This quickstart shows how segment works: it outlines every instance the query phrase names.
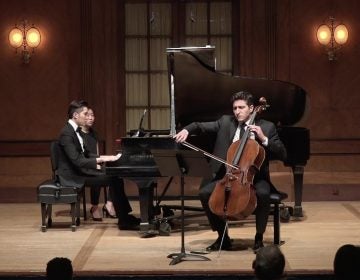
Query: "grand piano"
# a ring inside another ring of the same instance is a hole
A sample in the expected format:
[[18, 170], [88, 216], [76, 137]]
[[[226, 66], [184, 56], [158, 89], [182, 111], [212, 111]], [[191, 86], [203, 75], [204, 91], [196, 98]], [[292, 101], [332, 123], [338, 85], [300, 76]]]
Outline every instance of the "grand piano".
[[[173, 135], [183, 127], [194, 121], [214, 121], [224, 114], [232, 114], [230, 100], [231, 94], [243, 90], [250, 91], [258, 99], [264, 95], [270, 105], [269, 109], [262, 114], [262, 118], [272, 121], [277, 125], [279, 135], [287, 150], [288, 157], [283, 164], [292, 168], [293, 173], [295, 201], [294, 205], [293, 216], [302, 217], [302, 194], [304, 169], [310, 154], [310, 138], [308, 128], [295, 126], [303, 117], [308, 105], [306, 91], [299, 86], [288, 82], [258, 78], [251, 78], [226, 75], [216, 71], [215, 62], [215, 47], [201, 47], [199, 48], [171, 48], [167, 49], [171, 114], [171, 122], [170, 129], [164, 134]], [[158, 131], [142, 130], [135, 133], [146, 137], [123, 137], [120, 145], [124, 155], [116, 162], [106, 165], [106, 173], [132, 179], [138, 183], [139, 189], [141, 219], [145, 229], [153, 215], [152, 210], [153, 188], [156, 183], [156, 178], [160, 175], [155, 162], [152, 158], [151, 149], [177, 149], [182, 148], [175, 143], [171, 137], [159, 137]], [[212, 138], [191, 137], [187, 141], [211, 153], [213, 143]]]

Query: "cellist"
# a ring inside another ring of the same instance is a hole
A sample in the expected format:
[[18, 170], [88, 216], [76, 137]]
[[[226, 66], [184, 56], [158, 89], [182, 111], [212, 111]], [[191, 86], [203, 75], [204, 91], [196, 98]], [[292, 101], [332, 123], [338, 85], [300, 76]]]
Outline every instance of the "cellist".
[[[255, 211], [256, 217], [256, 231], [253, 249], [256, 252], [259, 248], [263, 247], [263, 235], [266, 229], [270, 208], [270, 192], [276, 192], [276, 190], [270, 181], [269, 166], [269, 156], [281, 160], [286, 159], [286, 150], [277, 133], [275, 125], [271, 122], [261, 119], [257, 119], [253, 125], [249, 125], [250, 117], [254, 109], [254, 96], [250, 93], [245, 91], [241, 91], [234, 94], [231, 98], [231, 102], [233, 111], [233, 115], [225, 115], [216, 121], [208, 122], [194, 122], [185, 127], [178, 133], [174, 137], [177, 142], [185, 142], [189, 134], [212, 133], [216, 133], [216, 138], [213, 155], [219, 158], [226, 159], [227, 151], [230, 145], [240, 138], [242, 128], [250, 130], [252, 135], [258, 143], [264, 147], [266, 155], [260, 171], [256, 173], [253, 183], [256, 190], [257, 206]], [[218, 237], [216, 241], [205, 249], [208, 251], [225, 250], [232, 250], [232, 245], [231, 240], [228, 234], [225, 219], [212, 213], [209, 207], [208, 201], [213, 191], [217, 181], [224, 177], [226, 170], [225, 165], [217, 161], [212, 159], [210, 163], [214, 175], [212, 180], [203, 180], [200, 187], [199, 195], [201, 202], [213, 231], [217, 231]], [[223, 243], [221, 242], [224, 233]]]

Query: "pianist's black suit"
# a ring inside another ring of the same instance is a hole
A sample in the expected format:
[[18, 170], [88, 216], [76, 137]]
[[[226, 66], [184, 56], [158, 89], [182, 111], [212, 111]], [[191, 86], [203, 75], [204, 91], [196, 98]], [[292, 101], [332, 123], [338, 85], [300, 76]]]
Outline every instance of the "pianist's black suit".
[[109, 185], [110, 192], [119, 221], [119, 225], [125, 221], [126, 223], [128, 217], [128, 213], [132, 210], [124, 190], [124, 184], [122, 179], [105, 175], [102, 171], [97, 169], [96, 156], [89, 153], [87, 151], [83, 152], [78, 138], [72, 126], [68, 122], [60, 133], [59, 141], [62, 152], [59, 157], [59, 162], [58, 173], [61, 184], [68, 186], [80, 187], [84, 185], [95, 187]]
[[[268, 137], [268, 145], [264, 148], [266, 152], [266, 157], [260, 171], [256, 175], [254, 179], [254, 183], [256, 190], [257, 199], [256, 220], [256, 229], [257, 233], [263, 234], [265, 231], [270, 210], [270, 191], [276, 191], [270, 181], [269, 166], [269, 154], [273, 158], [284, 160], [286, 156], [286, 150], [277, 133], [275, 125], [268, 121], [262, 120], [258, 120], [254, 123], [262, 128], [264, 135]], [[221, 117], [219, 120], [211, 122], [195, 122], [183, 128], [189, 131], [189, 134], [210, 133], [216, 133], [216, 139], [213, 154], [219, 158], [226, 159], [227, 150], [232, 143], [238, 124], [234, 116], [227, 115]], [[203, 181], [200, 190], [199, 196], [213, 230], [217, 231], [221, 234], [225, 227], [225, 222], [221, 218], [210, 211], [208, 204], [209, 198], [216, 184], [216, 181], [224, 176], [225, 168], [223, 164], [215, 160], [211, 160], [211, 166], [215, 178], [211, 181]]]

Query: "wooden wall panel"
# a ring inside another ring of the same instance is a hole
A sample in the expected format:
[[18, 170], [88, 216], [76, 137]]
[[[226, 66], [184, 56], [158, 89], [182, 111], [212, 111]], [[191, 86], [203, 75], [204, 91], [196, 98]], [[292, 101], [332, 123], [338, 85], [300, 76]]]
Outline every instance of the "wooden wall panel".
[[[113, 153], [115, 144], [114, 139], [125, 135], [123, 47], [124, 23], [123, 1], [71, 0], [58, 1], [54, 0], [0, 0], [0, 88], [0, 163], [8, 165], [0, 175], [0, 188], [36, 186], [39, 180], [49, 174], [50, 166], [44, 164], [48, 159], [45, 145], [56, 138], [66, 119], [66, 110], [70, 101], [77, 98], [87, 99], [94, 108], [96, 115], [96, 128], [105, 144], [105, 153]], [[298, 125], [310, 128], [312, 158], [306, 168], [307, 171], [339, 168], [343, 171], [359, 171], [356, 163], [360, 148], [360, 133], [356, 121], [360, 116], [360, 75], [358, 69], [360, 58], [359, 40], [360, 24], [358, 17], [360, 2], [356, 0], [317, 0], [242, 0], [234, 2], [233, 20], [236, 26], [234, 42], [240, 43], [234, 57], [235, 75], [272, 78], [296, 83], [307, 91], [310, 106], [305, 117]], [[22, 65], [19, 56], [7, 43], [7, 36], [11, 28], [23, 18], [36, 25], [41, 31], [42, 41], [28, 65]], [[349, 27], [349, 41], [343, 48], [336, 61], [329, 61], [315, 37], [317, 27], [331, 14]]]
[[117, 0], [103, 2], [99, 1], [93, 1], [92, 8], [92, 26], [93, 66], [94, 88], [93, 95], [88, 99], [93, 103], [97, 113], [97, 121], [96, 128], [98, 128], [100, 137], [106, 141], [106, 153], [115, 153], [115, 139], [121, 136], [125, 136], [123, 124], [125, 125], [125, 120], [122, 114], [124, 105], [121, 101], [125, 100], [123, 91], [119, 85], [120, 81], [125, 78], [120, 75], [122, 68], [119, 64], [120, 56], [123, 56], [123, 50], [120, 46], [119, 31], [122, 27], [119, 25], [120, 17]]
[[[0, 89], [1, 99], [0, 122], [1, 140], [35, 140], [52, 139], [56, 137], [60, 128], [63, 124], [66, 116], [64, 108], [66, 108], [70, 98], [78, 93], [80, 85], [75, 86], [74, 80], [78, 80], [79, 66], [79, 55], [80, 51], [77, 39], [79, 32], [79, 24], [77, 20], [71, 21], [72, 17], [64, 16], [73, 13], [76, 8], [75, 1], [47, 1], [0, 1], [1, 20], [0, 27], [3, 45], [0, 49]], [[22, 65], [19, 53], [15, 55], [14, 50], [7, 42], [7, 35], [13, 25], [20, 22], [23, 18], [34, 24], [40, 29], [42, 36], [42, 41], [28, 65]], [[77, 16], [80, 11], [77, 9]], [[77, 72], [72, 70], [77, 68]]]
[[[56, 139], [67, 118], [66, 111], [70, 101], [81, 96], [81, 74], [80, 19], [80, 0], [56, 1], [39, 0], [11, 1], [0, 0], [0, 34], [1, 38], [0, 51], [0, 148], [0, 164], [1, 168], [0, 179], [0, 189], [6, 193], [8, 189], [16, 192], [21, 188], [33, 189], [32, 194], [36, 197], [36, 186], [51, 175], [50, 161], [48, 157], [50, 140]], [[29, 24], [33, 24], [40, 29], [42, 41], [28, 65], [22, 64], [20, 56], [8, 43], [7, 35], [15, 23], [20, 24], [22, 19], [28, 20]]]
[[[240, 40], [239, 72], [240, 76], [265, 77], [292, 82], [301, 86], [307, 91], [309, 100], [309, 107], [303, 119], [298, 125], [308, 127], [311, 132], [311, 139], [359, 139], [360, 133], [353, 120], [360, 118], [359, 101], [360, 80], [356, 65], [360, 62], [360, 50], [356, 48], [359, 40], [357, 36], [360, 26], [355, 10], [359, 8], [359, 1], [351, 0], [345, 2], [338, 0], [329, 1], [325, 0], [313, 1], [308, 0], [300, 1], [283, 0], [257, 1], [240, 1], [239, 10], [239, 32]], [[316, 29], [330, 15], [349, 26], [349, 41], [340, 52], [336, 61], [329, 61], [323, 47], [316, 40]], [[271, 24], [275, 24], [276, 28], [271, 28]], [[273, 68], [275, 73], [273, 78], [272, 71]], [[271, 41], [275, 38], [275, 44]]]
[[[279, 34], [289, 34], [289, 40], [279, 37], [278, 62], [281, 78], [286, 77], [286, 69], [288, 69], [288, 80], [302, 86], [307, 91], [310, 101], [310, 109], [305, 120], [300, 124], [310, 128], [312, 139], [359, 139], [360, 135], [353, 120], [359, 119], [359, 96], [360, 84], [359, 75], [355, 65], [359, 63], [360, 59], [359, 51], [355, 47], [359, 39], [356, 35], [356, 30], [360, 29], [360, 24], [353, 10], [360, 7], [357, 1], [290, 1], [285, 10], [281, 12], [282, 20], [289, 23], [278, 27], [283, 31]], [[336, 61], [329, 61], [323, 47], [316, 41], [316, 29], [328, 16], [333, 16], [347, 25], [350, 33], [349, 42], [343, 48]], [[282, 50], [285, 50], [289, 48], [289, 59], [281, 59]]]

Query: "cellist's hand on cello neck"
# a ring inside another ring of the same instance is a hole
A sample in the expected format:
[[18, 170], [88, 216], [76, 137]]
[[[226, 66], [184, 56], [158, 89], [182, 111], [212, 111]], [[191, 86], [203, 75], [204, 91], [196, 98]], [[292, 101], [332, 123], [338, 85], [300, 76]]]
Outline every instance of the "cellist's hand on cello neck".
[[267, 146], [267, 143], [268, 139], [264, 134], [262, 128], [259, 126], [253, 125], [249, 125], [248, 128], [252, 132], [253, 132], [263, 145]]
[[187, 137], [188, 137], [189, 133], [186, 129], [182, 129], [182, 130], [172, 137], [174, 138], [176, 142], [181, 142], [179, 143], [186, 141]]

